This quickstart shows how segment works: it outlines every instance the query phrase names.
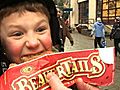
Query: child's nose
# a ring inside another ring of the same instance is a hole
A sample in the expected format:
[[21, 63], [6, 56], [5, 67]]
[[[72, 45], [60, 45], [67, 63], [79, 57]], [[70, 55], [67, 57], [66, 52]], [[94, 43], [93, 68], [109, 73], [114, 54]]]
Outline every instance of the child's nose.
[[30, 39], [26, 41], [26, 45], [29, 49], [33, 49], [38, 47], [40, 43], [40, 40], [36, 38], [32, 37], [33, 38], [28, 38]]

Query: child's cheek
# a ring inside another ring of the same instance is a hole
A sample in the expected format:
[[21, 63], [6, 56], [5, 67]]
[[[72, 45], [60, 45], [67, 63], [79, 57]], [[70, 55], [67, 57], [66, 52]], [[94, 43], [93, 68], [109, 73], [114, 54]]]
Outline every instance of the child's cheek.
[[19, 55], [22, 49], [22, 48], [21, 44], [14, 43], [10, 43], [8, 47], [9, 47], [8, 50], [9, 53], [12, 54], [13, 58], [15, 56], [21, 56]]
[[52, 46], [52, 40], [50, 34], [47, 35], [42, 38], [42, 42], [46, 48], [51, 48]]

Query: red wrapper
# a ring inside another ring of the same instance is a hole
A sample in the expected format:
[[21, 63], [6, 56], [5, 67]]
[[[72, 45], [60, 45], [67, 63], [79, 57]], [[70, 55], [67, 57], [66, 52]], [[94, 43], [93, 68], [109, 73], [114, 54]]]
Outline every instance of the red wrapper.
[[74, 84], [75, 82], [73, 81], [77, 78], [82, 78], [84, 82], [100, 86], [104, 86], [111, 85], [113, 82], [114, 77], [115, 61], [114, 52], [114, 48], [110, 47], [112, 48], [104, 48], [92, 50], [84, 50], [71, 52], [57, 53], [51, 54], [47, 54], [41, 57], [39, 57], [35, 59], [16, 66], [8, 69], [0, 78], [0, 90], [46, 90], [50, 89], [49, 85], [46, 80], [46, 76], [48, 72], [55, 72], [63, 83], [64, 83], [64, 85], [68, 87]]

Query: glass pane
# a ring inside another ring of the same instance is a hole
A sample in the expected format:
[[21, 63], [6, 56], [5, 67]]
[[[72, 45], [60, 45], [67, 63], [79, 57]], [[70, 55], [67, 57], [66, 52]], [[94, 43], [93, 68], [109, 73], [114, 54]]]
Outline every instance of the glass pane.
[[108, 0], [103, 0], [103, 2], [108, 2]]
[[111, 17], [110, 19], [109, 17], [109, 24], [113, 25], [112, 24], [114, 23], [115, 17]]
[[120, 7], [120, 0], [116, 2], [116, 8]]
[[115, 3], [116, 2], [112, 1], [110, 2], [109, 3], [109, 9], [111, 9], [115, 8]]
[[104, 23], [108, 23], [108, 18], [102, 18], [102, 19]]
[[114, 17], [110, 17], [109, 20], [113, 20], [114, 22]]
[[103, 6], [103, 10], [106, 9], [108, 9], [108, 3], [104, 3]]
[[109, 10], [109, 16], [115, 16], [115, 9], [113, 10]]
[[111, 1], [115, 1], [113, 0], [108, 0]]
[[116, 15], [116, 16], [120, 16], [120, 7], [118, 10], [117, 8]]
[[108, 13], [106, 9], [104, 12], [103, 10], [103, 17], [108, 17]]
[[104, 20], [108, 20], [108, 18], [101, 18]]

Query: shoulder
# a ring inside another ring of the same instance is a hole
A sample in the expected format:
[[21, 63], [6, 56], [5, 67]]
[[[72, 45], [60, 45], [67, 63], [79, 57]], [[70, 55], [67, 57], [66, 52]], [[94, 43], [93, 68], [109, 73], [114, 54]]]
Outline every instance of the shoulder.
[[94, 25], [95, 27], [97, 24], [97, 22], [95, 22]]
[[95, 24], [99, 23], [97, 22], [93, 23]]

